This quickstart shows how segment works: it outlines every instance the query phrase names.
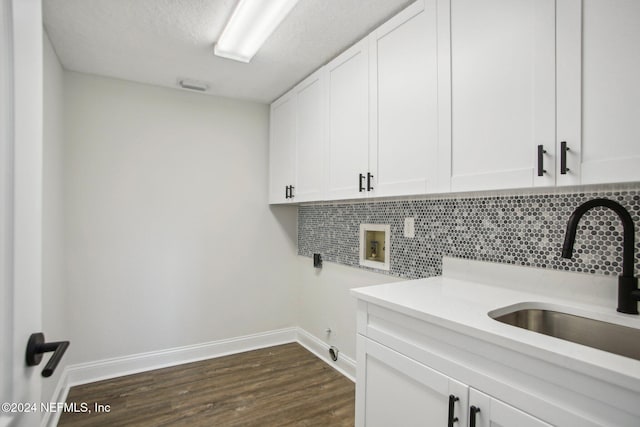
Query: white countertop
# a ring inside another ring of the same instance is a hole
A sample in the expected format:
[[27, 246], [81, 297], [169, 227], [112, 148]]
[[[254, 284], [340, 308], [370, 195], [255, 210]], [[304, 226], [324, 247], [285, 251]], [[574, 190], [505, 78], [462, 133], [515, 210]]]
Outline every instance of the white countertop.
[[505, 347], [531, 355], [563, 367], [612, 382], [636, 392], [640, 393], [640, 361], [505, 324], [490, 318], [488, 312], [521, 303], [539, 303], [546, 308], [636, 328], [640, 328], [640, 316], [623, 314], [616, 312], [617, 277], [592, 275], [445, 258], [442, 276], [353, 289], [351, 293], [359, 299]]

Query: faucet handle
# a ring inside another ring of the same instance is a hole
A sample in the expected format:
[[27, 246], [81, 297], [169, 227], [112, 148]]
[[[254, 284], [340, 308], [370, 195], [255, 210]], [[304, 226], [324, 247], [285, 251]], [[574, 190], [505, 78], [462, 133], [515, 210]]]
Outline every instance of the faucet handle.
[[635, 277], [628, 277], [620, 276], [618, 284], [618, 304], [617, 311], [622, 313], [631, 314], [639, 314], [638, 309], [638, 301], [640, 301], [640, 291], [638, 288], [638, 279]]

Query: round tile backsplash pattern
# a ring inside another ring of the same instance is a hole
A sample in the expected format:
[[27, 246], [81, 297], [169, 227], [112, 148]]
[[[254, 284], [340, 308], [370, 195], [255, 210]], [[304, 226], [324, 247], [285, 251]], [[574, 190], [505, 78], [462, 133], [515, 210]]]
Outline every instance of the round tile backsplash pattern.
[[[325, 261], [359, 267], [359, 226], [363, 223], [391, 225], [391, 269], [387, 274], [410, 279], [441, 275], [443, 256], [596, 274], [617, 275], [621, 273], [622, 253], [622, 225], [616, 214], [605, 208], [595, 208], [584, 215], [580, 222], [574, 248], [574, 257], [570, 260], [560, 257], [567, 221], [573, 210], [583, 202], [600, 196], [617, 201], [630, 212], [636, 225], [636, 276], [640, 258], [640, 189], [619, 191], [598, 191], [569, 194], [507, 195], [415, 200], [369, 201], [299, 206], [298, 211], [298, 255], [313, 257], [313, 253], [321, 253]], [[403, 238], [405, 217], [415, 217], [415, 238]]]

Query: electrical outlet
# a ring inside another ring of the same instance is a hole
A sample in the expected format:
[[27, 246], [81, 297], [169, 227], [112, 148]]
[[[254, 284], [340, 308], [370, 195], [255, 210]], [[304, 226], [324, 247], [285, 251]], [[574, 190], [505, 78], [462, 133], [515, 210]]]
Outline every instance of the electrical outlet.
[[411, 218], [405, 218], [404, 221], [404, 237], [409, 238], [414, 238], [415, 236], [415, 221], [413, 217], [409, 217]]

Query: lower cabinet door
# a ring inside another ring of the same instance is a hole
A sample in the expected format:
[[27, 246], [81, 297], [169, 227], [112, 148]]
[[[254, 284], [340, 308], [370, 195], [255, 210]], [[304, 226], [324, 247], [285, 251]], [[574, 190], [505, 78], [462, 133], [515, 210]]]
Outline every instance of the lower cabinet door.
[[472, 388], [469, 388], [469, 426], [484, 427], [550, 427], [551, 425], [543, 421], [487, 395]]
[[389, 348], [358, 334], [358, 364], [356, 400], [356, 426], [378, 427], [398, 426], [409, 427], [414, 426], [448, 426], [463, 427], [467, 425], [467, 405], [468, 387]]

